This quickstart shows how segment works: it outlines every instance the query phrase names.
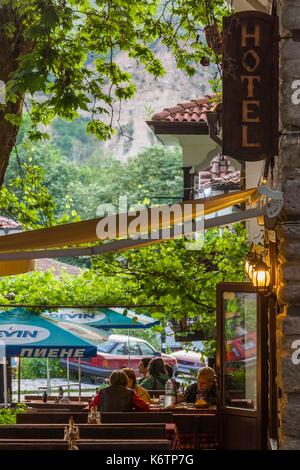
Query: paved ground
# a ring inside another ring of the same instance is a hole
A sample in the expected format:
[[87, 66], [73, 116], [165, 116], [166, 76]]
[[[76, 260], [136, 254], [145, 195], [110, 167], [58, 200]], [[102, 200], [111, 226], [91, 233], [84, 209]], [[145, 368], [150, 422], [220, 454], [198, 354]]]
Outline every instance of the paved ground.
[[[47, 386], [47, 379], [22, 379], [21, 382], [21, 396], [24, 396], [26, 394], [38, 394], [38, 390], [41, 395]], [[51, 387], [51, 394], [54, 395], [56, 394], [59, 386], [62, 386], [67, 393], [67, 381], [63, 379], [52, 378], [50, 383]], [[96, 386], [94, 386], [89, 383], [85, 383], [83, 382], [81, 386], [82, 391], [82, 395], [91, 395], [95, 392]], [[78, 395], [78, 384], [77, 386], [73, 380], [70, 384], [70, 395]], [[13, 394], [16, 395], [17, 393], [17, 380], [13, 379], [12, 384], [13, 390]]]

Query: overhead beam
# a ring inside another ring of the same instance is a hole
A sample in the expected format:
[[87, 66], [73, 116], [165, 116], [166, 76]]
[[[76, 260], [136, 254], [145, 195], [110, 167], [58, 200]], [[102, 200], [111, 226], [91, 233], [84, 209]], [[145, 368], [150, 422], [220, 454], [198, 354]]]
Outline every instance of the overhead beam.
[[[90, 220], [55, 226], [53, 227], [18, 233], [0, 237], [0, 253], [39, 249], [58, 248], [69, 247], [86, 243], [93, 243], [98, 242], [102, 239], [97, 234], [97, 224], [105, 219], [103, 218], [98, 218]], [[170, 218], [165, 222], [162, 217], [157, 217], [158, 212], [164, 209], [168, 210], [172, 205], [148, 208], [140, 212], [143, 221], [140, 227], [140, 233], [151, 233], [152, 231], [162, 229], [166, 226], [174, 226], [202, 216], [204, 207], [204, 216], [241, 203], [247, 200], [256, 193], [257, 188], [251, 188], [246, 190], [234, 192], [224, 195], [201, 199], [184, 201], [175, 205], [182, 210], [178, 211], [179, 215], [170, 211]], [[127, 213], [111, 215], [105, 218], [107, 223], [116, 224], [116, 233], [114, 238], [128, 238], [128, 227], [137, 217], [137, 211]]]
[[[124, 251], [132, 249], [136, 249], [151, 245], [156, 244], [172, 239], [178, 238], [179, 228], [183, 228], [177, 226], [170, 228], [162, 229], [156, 232], [152, 232], [151, 237], [147, 238], [134, 240], [130, 238], [115, 241], [91, 247], [79, 248], [54, 249], [8, 253], [0, 253], [0, 260], [20, 260], [31, 259], [54, 258], [68, 256], [94, 256], [114, 252]], [[204, 220], [204, 229], [228, 225], [249, 219], [258, 217], [264, 214], [264, 208], [258, 208], [250, 209]], [[188, 231], [181, 230], [184, 235], [188, 235]]]

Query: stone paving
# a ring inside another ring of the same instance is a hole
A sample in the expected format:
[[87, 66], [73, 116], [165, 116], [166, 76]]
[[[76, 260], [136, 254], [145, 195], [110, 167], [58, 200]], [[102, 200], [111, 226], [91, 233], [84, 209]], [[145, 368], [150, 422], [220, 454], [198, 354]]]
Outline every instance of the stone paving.
[[[25, 394], [38, 394], [38, 390], [41, 396], [47, 386], [47, 379], [21, 379], [21, 397], [24, 397]], [[65, 379], [57, 378], [51, 378], [51, 394], [53, 395], [57, 394], [59, 386], [62, 386], [66, 394], [67, 390], [67, 382]], [[93, 385], [89, 383], [82, 382], [81, 387], [82, 391], [82, 395], [92, 395], [97, 387], [97, 385]], [[70, 381], [70, 395], [78, 395], [78, 386], [74, 381]], [[14, 397], [17, 393], [17, 380], [13, 378], [12, 383]], [[44, 388], [39, 391], [39, 386]]]

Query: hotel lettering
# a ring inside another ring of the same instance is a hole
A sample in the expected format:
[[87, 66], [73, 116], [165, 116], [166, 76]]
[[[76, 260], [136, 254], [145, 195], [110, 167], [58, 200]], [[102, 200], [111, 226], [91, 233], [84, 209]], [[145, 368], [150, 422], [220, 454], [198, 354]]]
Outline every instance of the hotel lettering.
[[223, 153], [241, 161], [253, 161], [264, 160], [277, 154], [278, 135], [278, 43], [275, 39], [277, 32], [277, 19], [269, 15], [257, 12], [241, 12], [224, 19], [223, 72], [223, 103], [222, 107], [223, 147]]

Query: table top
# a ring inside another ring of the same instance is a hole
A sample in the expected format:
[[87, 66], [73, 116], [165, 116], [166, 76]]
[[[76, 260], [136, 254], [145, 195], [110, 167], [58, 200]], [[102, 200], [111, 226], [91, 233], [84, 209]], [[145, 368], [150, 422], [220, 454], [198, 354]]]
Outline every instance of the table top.
[[198, 414], [215, 414], [217, 410], [217, 409], [216, 405], [208, 405], [199, 407], [192, 403], [184, 403], [185, 402], [165, 408], [163, 407], [158, 404], [151, 404], [150, 407], [150, 411], [156, 412], [160, 411], [165, 412], [182, 413]]
[[89, 402], [85, 400], [79, 401], [74, 402], [74, 401], [67, 402], [53, 401], [49, 401], [45, 402], [45, 403], [39, 400], [28, 400], [20, 402], [30, 407], [31, 404], [36, 405], [42, 405], [40, 406], [46, 405], [50, 405], [54, 407], [59, 406], [70, 406], [74, 405], [77, 406], [79, 405], [85, 407], [83, 406], [88, 405]]

